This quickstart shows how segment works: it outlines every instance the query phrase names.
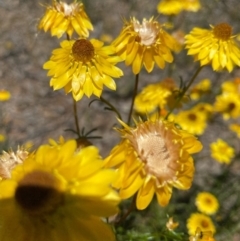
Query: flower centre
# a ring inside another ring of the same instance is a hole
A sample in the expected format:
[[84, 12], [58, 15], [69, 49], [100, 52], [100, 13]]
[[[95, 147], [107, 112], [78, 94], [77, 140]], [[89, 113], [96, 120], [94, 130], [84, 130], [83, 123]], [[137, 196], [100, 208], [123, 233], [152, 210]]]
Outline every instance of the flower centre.
[[76, 40], [72, 47], [72, 52], [74, 57], [76, 61], [84, 62], [85, 63], [90, 61], [94, 56], [94, 47], [91, 42], [85, 39], [78, 39], [80, 40]]
[[142, 24], [141, 24], [137, 21], [136, 20], [134, 21], [133, 22], [134, 31], [138, 33], [138, 36], [137, 41], [146, 46], [149, 46], [155, 43], [156, 42], [156, 38], [159, 31], [159, 29], [157, 25], [152, 22], [148, 21], [145, 19], [144, 19]]
[[208, 228], [209, 227], [209, 223], [205, 220], [202, 220], [201, 222], [201, 226], [204, 228]]
[[225, 23], [223, 23], [216, 25], [213, 29], [213, 33], [216, 38], [223, 40], [229, 40], [232, 34], [232, 27], [229, 25]]
[[194, 113], [190, 113], [188, 116], [189, 120], [194, 121], [196, 121], [197, 117]]
[[60, 203], [62, 201], [63, 197], [62, 193], [58, 190], [57, 185], [57, 180], [50, 174], [46, 172], [42, 171], [33, 171], [33, 172], [26, 174], [23, 178], [19, 183], [16, 189], [15, 194], [15, 198], [20, 207], [30, 214], [34, 215], [38, 215], [43, 213], [47, 213], [55, 210]]
[[173, 162], [172, 156], [168, 149], [168, 147], [165, 141], [161, 135], [160, 133], [150, 133], [146, 135], [140, 135], [137, 139], [137, 150], [139, 157], [145, 164], [145, 169], [147, 173], [153, 175], [162, 183], [171, 179], [172, 181], [172, 179], [175, 175], [176, 168], [174, 163]]

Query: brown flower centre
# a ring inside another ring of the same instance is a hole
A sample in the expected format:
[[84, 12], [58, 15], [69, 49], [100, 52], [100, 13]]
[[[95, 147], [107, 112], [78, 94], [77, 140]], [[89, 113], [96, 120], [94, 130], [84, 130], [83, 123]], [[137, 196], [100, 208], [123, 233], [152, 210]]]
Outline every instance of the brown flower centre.
[[216, 38], [223, 40], [229, 40], [232, 34], [232, 27], [229, 25], [225, 23], [221, 23], [221, 24], [216, 25], [213, 30], [213, 33]]
[[28, 213], [34, 215], [38, 215], [43, 213], [47, 213], [55, 210], [60, 203], [62, 201], [63, 197], [62, 193], [58, 190], [57, 185], [56, 179], [50, 174], [46, 172], [42, 171], [33, 171], [33, 172], [26, 174], [23, 178], [19, 183], [16, 189], [15, 194], [15, 199], [21, 208], [25, 210]]
[[229, 111], [230, 112], [234, 110], [236, 106], [235, 103], [229, 103], [228, 106], [227, 111]]
[[201, 226], [204, 228], [208, 228], [209, 227], [209, 223], [205, 220], [202, 220], [201, 222]]
[[95, 53], [94, 51], [94, 47], [91, 42], [85, 39], [78, 39], [80, 40], [76, 40], [72, 47], [72, 52], [74, 57], [76, 61], [84, 62], [84, 63], [88, 62], [93, 58]]
[[194, 121], [198, 118], [197, 117], [194, 113], [190, 113], [188, 116], [189, 120]]

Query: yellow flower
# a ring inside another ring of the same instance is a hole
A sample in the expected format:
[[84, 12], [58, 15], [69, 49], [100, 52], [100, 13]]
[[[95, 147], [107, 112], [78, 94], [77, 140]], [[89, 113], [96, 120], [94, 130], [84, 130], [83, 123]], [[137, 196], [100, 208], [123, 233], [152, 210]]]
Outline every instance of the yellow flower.
[[203, 80], [199, 82], [199, 83], [194, 86], [193, 87], [190, 91], [190, 96], [192, 100], [198, 100], [202, 95], [207, 93], [210, 92], [211, 88], [211, 83], [209, 79], [203, 79]]
[[240, 138], [240, 124], [231, 124], [230, 126], [230, 130], [231, 130], [237, 134], [238, 138]]
[[144, 114], [153, 112], [158, 107], [161, 109], [163, 109], [167, 103], [168, 97], [173, 94], [172, 93], [176, 86], [172, 78], [167, 78], [162, 81], [157, 83], [148, 85], [136, 96], [134, 104], [134, 107], [137, 112]]
[[125, 25], [122, 30], [119, 36], [114, 40], [112, 44], [116, 49], [118, 55], [124, 60], [127, 66], [132, 65], [132, 69], [134, 74], [139, 74], [143, 64], [148, 72], [150, 72], [153, 70], [155, 63], [162, 69], [165, 67], [165, 62], [171, 63], [173, 61], [173, 57], [171, 51], [178, 49], [178, 44], [176, 40], [164, 30], [161, 24], [159, 23], [152, 17], [148, 20], [144, 18], [141, 25], [137, 19], [131, 17], [130, 22], [125, 21]]
[[5, 90], [0, 90], [0, 101], [6, 101], [10, 99], [11, 97], [11, 96], [10, 92], [9, 92]]
[[217, 139], [217, 141], [210, 144], [211, 154], [212, 158], [216, 160], [221, 163], [224, 163], [229, 164], [234, 156], [235, 154], [235, 150], [224, 141], [221, 139]]
[[160, 1], [157, 7], [158, 12], [165, 15], [176, 15], [185, 10], [186, 11], [190, 11], [194, 12], [198, 11], [201, 7], [199, 0], [163, 0], [161, 1]]
[[220, 112], [223, 116], [224, 119], [227, 120], [230, 118], [234, 118], [235, 119], [239, 117], [240, 115], [240, 95], [236, 93], [232, 92], [228, 92], [230, 93], [223, 93], [220, 95], [216, 96], [216, 99], [214, 105], [214, 109], [216, 112]]
[[212, 29], [210, 30], [207, 29], [195, 28], [187, 35], [185, 37], [186, 48], [188, 49], [188, 55], [194, 55], [195, 60], [200, 62], [201, 66], [206, 65], [211, 63], [213, 70], [217, 71], [226, 68], [229, 72], [233, 71], [234, 65], [240, 66], [240, 50], [234, 39], [235, 36], [232, 36], [232, 27], [225, 23], [220, 23], [214, 27], [210, 25]]
[[122, 71], [114, 65], [118, 62], [119, 58], [112, 55], [115, 53], [113, 47], [109, 46], [103, 46], [103, 42], [95, 39], [88, 40], [86, 39], [78, 39], [80, 40], [62, 41], [61, 44], [61, 48], [56, 49], [52, 52], [52, 56], [49, 61], [46, 62], [43, 67], [45, 69], [49, 69], [48, 76], [52, 76], [50, 84], [55, 91], [64, 87], [66, 93], [72, 92], [73, 98], [77, 101], [81, 99], [85, 95], [89, 98], [92, 94], [100, 98], [104, 85], [112, 90], [116, 90], [116, 84], [112, 78], [118, 78], [123, 75]]
[[7, 152], [5, 150], [0, 156], [0, 180], [3, 179], [7, 179], [11, 178], [11, 172], [14, 167], [18, 165], [23, 163], [23, 162], [29, 155], [29, 148], [28, 148], [25, 146], [18, 146], [18, 148], [16, 152], [14, 152], [11, 150]]
[[214, 240], [213, 235], [211, 231], [203, 231], [198, 227], [197, 226], [195, 234], [189, 237], [189, 241], [215, 241], [215, 238]]
[[105, 160], [106, 167], [116, 168], [118, 173], [118, 179], [112, 184], [115, 188], [120, 189], [120, 197], [126, 199], [137, 193], [136, 204], [137, 208], [141, 210], [146, 208], [150, 203], [155, 193], [158, 201], [161, 206], [167, 206], [171, 197], [173, 187], [184, 190], [189, 189], [192, 182], [194, 171], [194, 166], [191, 154], [200, 151], [202, 147], [201, 143], [193, 136], [175, 127], [174, 123], [160, 120], [148, 121], [136, 123], [136, 127], [130, 127], [121, 121], [124, 129], [118, 129], [122, 136], [122, 140], [118, 145], [114, 147], [109, 156]]
[[206, 113], [201, 111], [197, 111], [197, 109], [193, 108], [189, 110], [180, 111], [178, 114], [174, 115], [174, 121], [181, 126], [182, 129], [194, 135], [202, 135], [204, 132], [207, 126], [207, 124]]
[[195, 202], [196, 205], [199, 211], [205, 214], [210, 215], [215, 214], [217, 211], [219, 207], [219, 203], [216, 197], [212, 194], [208, 192], [200, 192], [197, 196]]
[[47, 6], [47, 9], [38, 26], [39, 29], [43, 29], [45, 32], [50, 31], [52, 36], [57, 36], [59, 39], [65, 32], [70, 38], [74, 31], [80, 36], [85, 37], [89, 36], [89, 30], [93, 30], [93, 27], [89, 18], [84, 10], [83, 4], [79, 2], [75, 2], [70, 4], [60, 1], [53, 0], [53, 6]]
[[102, 219], [102, 217], [107, 217], [116, 213], [119, 200], [117, 193], [110, 188], [110, 184], [115, 178], [115, 173], [111, 170], [103, 168], [103, 162], [99, 157], [97, 148], [93, 146], [81, 149], [81, 152], [76, 152], [76, 143], [73, 139], [62, 145], [51, 146], [45, 145], [40, 147], [35, 154], [30, 156], [20, 165], [16, 166], [13, 170], [11, 179], [4, 180], [0, 184], [0, 240], [11, 241], [16, 239], [20, 241], [33, 240], [37, 241], [48, 240], [56, 240], [60, 241], [73, 240], [92, 241], [115, 240], [112, 230]]
[[192, 213], [190, 217], [188, 218], [187, 222], [187, 226], [189, 235], [194, 235], [197, 228], [201, 228], [199, 229], [204, 232], [205, 231], [211, 231], [213, 235], [216, 231], [215, 227], [211, 219], [211, 218], [204, 214], [196, 213]]
[[5, 142], [6, 138], [6, 137], [4, 134], [0, 134], [0, 142]]
[[167, 221], [166, 226], [169, 231], [173, 231], [175, 229], [179, 226], [179, 223], [178, 222], [174, 222], [173, 219], [173, 217], [171, 217], [168, 219], [168, 223]]
[[222, 93], [226, 94], [227, 93], [234, 93], [238, 95], [240, 95], [240, 78], [236, 78], [231, 81], [227, 81], [223, 82], [222, 87], [221, 85]]

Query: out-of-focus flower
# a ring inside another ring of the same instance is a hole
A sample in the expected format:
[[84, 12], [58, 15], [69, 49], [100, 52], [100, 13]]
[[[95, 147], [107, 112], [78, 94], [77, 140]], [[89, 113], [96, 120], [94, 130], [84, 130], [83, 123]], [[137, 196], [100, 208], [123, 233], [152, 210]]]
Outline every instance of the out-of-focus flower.
[[89, 18], [84, 10], [83, 4], [79, 2], [75, 2], [70, 4], [60, 1], [53, 0], [53, 6], [48, 6], [44, 15], [41, 19], [38, 26], [39, 29], [43, 29], [45, 32], [50, 31], [52, 36], [57, 36], [59, 39], [65, 32], [70, 38], [74, 31], [81, 37], [89, 37], [89, 30], [93, 30], [93, 27]]
[[227, 120], [230, 118], [234, 118], [235, 119], [239, 117], [240, 115], [240, 95], [236, 93], [232, 92], [228, 92], [230, 93], [223, 93], [220, 95], [216, 96], [216, 99], [214, 105], [214, 110], [222, 114], [224, 119]]
[[149, 73], [153, 70], [155, 63], [162, 69], [165, 67], [165, 62], [171, 63], [173, 61], [173, 57], [171, 51], [178, 50], [178, 45], [175, 39], [163, 29], [163, 26], [159, 23], [152, 17], [148, 20], [143, 18], [142, 25], [136, 18], [131, 18], [129, 22], [125, 21], [125, 24], [119, 36], [114, 40], [112, 44], [116, 49], [118, 55], [124, 60], [127, 66], [132, 65], [132, 69], [134, 74], [138, 74], [140, 71], [143, 65]]
[[144, 114], [153, 112], [157, 108], [162, 109], [166, 106], [168, 98], [173, 92], [176, 87], [175, 83], [172, 78], [167, 78], [162, 81], [157, 83], [148, 85], [136, 96], [134, 104], [134, 107], [137, 112]]
[[50, 83], [54, 90], [64, 88], [66, 93], [72, 92], [73, 98], [77, 101], [81, 99], [85, 94], [88, 98], [92, 95], [99, 97], [101, 96], [104, 85], [112, 90], [116, 90], [116, 84], [112, 78], [118, 78], [123, 75], [122, 71], [114, 65], [120, 61], [119, 56], [114, 56], [115, 52], [113, 46], [103, 46], [103, 42], [95, 39], [88, 40], [86, 39], [79, 39], [68, 41], [66, 40], [61, 42], [61, 48], [55, 49], [52, 53], [51, 59], [44, 64], [44, 69], [49, 69], [48, 76], [52, 76]]
[[168, 219], [168, 223], [167, 221], [166, 226], [169, 231], [173, 231], [175, 229], [179, 226], [179, 223], [178, 222], [174, 222], [173, 219], [173, 217], [171, 217]]
[[6, 101], [10, 99], [11, 97], [11, 96], [10, 92], [9, 92], [5, 90], [0, 90], [0, 101]]
[[201, 103], [196, 104], [192, 109], [197, 112], [199, 112], [203, 115], [205, 115], [205, 117], [207, 120], [210, 119], [213, 112], [213, 106], [211, 104], [203, 102], [199, 102]]
[[25, 146], [19, 146], [16, 152], [15, 152], [11, 150], [7, 152], [5, 150], [0, 156], [0, 179], [7, 179], [11, 178], [11, 172], [14, 167], [18, 165], [23, 163], [25, 159], [29, 156], [29, 148], [28, 148]]
[[240, 138], [240, 124], [232, 124], [229, 126], [230, 130], [231, 130], [237, 134], [238, 138]]
[[201, 7], [199, 0], [161, 0], [158, 5], [157, 8], [158, 12], [165, 15], [176, 15], [185, 10], [186, 11], [188, 11], [197, 12]]
[[17, 237], [17, 241], [36, 240], [34, 241], [51, 240], [65, 241], [68, 240], [87, 240], [91, 241], [116, 240], [111, 228], [101, 218], [111, 216], [117, 212], [117, 205], [120, 200], [118, 195], [110, 186], [116, 175], [113, 170], [103, 168], [103, 161], [100, 159], [97, 148], [93, 146], [84, 148], [80, 151], [76, 153], [76, 143], [73, 139], [61, 145], [50, 146], [48, 145], [41, 146], [37, 151], [35, 155], [30, 155], [22, 164], [17, 166], [13, 169], [11, 178], [0, 182], [0, 213], [1, 217], [0, 222], [1, 229], [0, 236], [0, 240], [11, 241]]
[[221, 23], [213, 27], [210, 25], [212, 29], [211, 30], [199, 28], [194, 28], [189, 34], [185, 36], [186, 49], [188, 49], [188, 55], [193, 55], [195, 60], [196, 61], [200, 61], [200, 65], [203, 66], [208, 64], [212, 65], [213, 70], [217, 71], [222, 70], [226, 68], [230, 72], [232, 71], [235, 65], [240, 66], [240, 50], [237, 44], [234, 39], [235, 36], [232, 35], [232, 27], [225, 23]]
[[6, 136], [2, 134], [0, 134], [0, 142], [4, 142], [6, 140]]
[[157, 119], [154, 121], [146, 120], [148, 121], [136, 123], [136, 127], [130, 127], [121, 121], [124, 129], [116, 129], [121, 133], [122, 141], [118, 145], [114, 147], [109, 156], [105, 160], [106, 167], [116, 168], [118, 173], [118, 179], [112, 184], [115, 188], [120, 189], [120, 197], [126, 199], [137, 193], [136, 202], [137, 208], [141, 210], [147, 207], [156, 193], [158, 203], [162, 206], [167, 206], [171, 197], [173, 187], [184, 190], [190, 188], [192, 182], [194, 171], [194, 166], [191, 154], [195, 153], [200, 151], [202, 147], [201, 143], [192, 135], [175, 127], [174, 123]]
[[196, 213], [192, 213], [190, 217], [188, 218], [187, 222], [187, 226], [189, 235], [195, 235], [197, 228], [201, 228], [199, 229], [204, 232], [210, 231], [213, 235], [216, 231], [215, 226], [210, 217], [204, 214]]
[[184, 110], [179, 112], [178, 114], [174, 115], [174, 121], [181, 126], [182, 129], [194, 135], [199, 135], [203, 134], [207, 126], [207, 121], [206, 114], [205, 112], [197, 111], [197, 109], [193, 108], [189, 110]]
[[212, 215], [216, 213], [219, 207], [219, 203], [217, 198], [212, 194], [208, 192], [200, 192], [197, 196], [195, 200], [195, 203], [199, 211], [203, 213], [208, 215]]
[[234, 93], [240, 95], [240, 78], [236, 78], [230, 81], [227, 81], [223, 82], [222, 87], [221, 85], [222, 93], [226, 94], [229, 93]]
[[213, 237], [212, 231], [202, 231], [198, 226], [195, 233], [195, 234], [190, 236], [189, 239], [189, 241], [216, 241]]
[[210, 144], [211, 154], [212, 158], [216, 160], [221, 163], [229, 164], [234, 156], [235, 154], [235, 150], [224, 141], [221, 139], [217, 139], [217, 141]]
[[204, 79], [197, 84], [191, 88], [190, 92], [190, 96], [192, 100], [197, 100], [203, 95], [207, 93], [209, 93], [209, 92], [211, 88], [211, 83], [209, 79]]

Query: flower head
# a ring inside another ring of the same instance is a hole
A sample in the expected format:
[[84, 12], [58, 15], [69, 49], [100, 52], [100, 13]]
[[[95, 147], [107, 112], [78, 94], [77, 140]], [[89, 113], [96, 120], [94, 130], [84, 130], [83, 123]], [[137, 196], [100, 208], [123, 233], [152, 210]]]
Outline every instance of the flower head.
[[11, 178], [11, 172], [14, 167], [22, 163], [29, 155], [29, 153], [28, 148], [25, 148], [25, 146], [19, 146], [16, 152], [14, 152], [11, 150], [8, 152], [3, 151], [3, 152], [0, 156], [0, 179], [7, 179]]
[[213, 70], [218, 71], [226, 68], [229, 72], [233, 71], [234, 65], [240, 66], [240, 50], [234, 39], [235, 36], [232, 36], [232, 27], [225, 23], [221, 23], [215, 26], [211, 26], [212, 30], [198, 28], [194, 28], [189, 34], [185, 36], [186, 41], [185, 41], [188, 51], [188, 55], [194, 55], [195, 60], [200, 61], [201, 66], [206, 65], [211, 63]]
[[214, 110], [222, 114], [224, 119], [227, 120], [230, 118], [234, 118], [235, 119], [239, 117], [240, 115], [240, 95], [237, 93], [232, 92], [226, 93], [225, 92], [221, 94], [216, 96], [216, 99], [214, 105]]
[[226, 143], [226, 142], [221, 139], [218, 139], [217, 141], [210, 144], [211, 154], [212, 158], [216, 160], [221, 163], [229, 164], [234, 156], [235, 154], [234, 148], [233, 148]]
[[211, 88], [211, 83], [209, 79], [203, 79], [203, 80], [199, 82], [199, 83], [194, 86], [193, 87], [190, 91], [190, 96], [192, 100], [198, 100], [202, 95], [210, 92]]
[[95, 39], [90, 40], [82, 39], [68, 41], [66, 40], [61, 42], [61, 48], [55, 49], [52, 53], [51, 59], [44, 64], [44, 69], [49, 69], [48, 74], [51, 78], [50, 85], [56, 90], [60, 89], [64, 87], [66, 93], [72, 92], [73, 97], [77, 101], [81, 99], [84, 95], [89, 96], [94, 95], [100, 98], [104, 85], [112, 90], [116, 90], [116, 84], [112, 78], [118, 78], [123, 75], [122, 71], [114, 65], [119, 61], [118, 57], [114, 56], [114, 49], [110, 46], [103, 46], [103, 42]]
[[157, 8], [158, 12], [165, 15], [176, 15], [185, 10], [186, 11], [188, 11], [197, 12], [201, 7], [199, 0], [161, 0], [158, 5]]
[[165, 108], [165, 106], [167, 103], [169, 98], [172, 94], [176, 86], [172, 78], [167, 78], [162, 81], [157, 83], [148, 85], [136, 96], [134, 104], [134, 107], [137, 112], [144, 114], [152, 112], [158, 107], [161, 109]]
[[17, 237], [19, 241], [32, 240], [57, 240], [61, 241], [70, 240], [88, 240], [93, 241], [114, 240], [114, 236], [110, 227], [102, 221], [102, 217], [107, 217], [116, 213], [119, 200], [117, 193], [110, 188], [110, 183], [115, 179], [115, 173], [111, 170], [103, 169], [103, 163], [98, 154], [98, 150], [93, 146], [87, 147], [76, 153], [76, 143], [73, 139], [61, 145], [55, 146], [44, 145], [40, 147], [35, 154], [30, 156], [20, 165], [16, 166], [13, 170], [11, 179], [4, 180], [0, 184], [0, 213], [1, 217], [0, 222], [1, 229], [0, 234], [0, 240], [10, 241]]
[[190, 236], [189, 239], [189, 241], [215, 241], [215, 238], [214, 240], [213, 235], [211, 231], [203, 231], [198, 227], [197, 226], [195, 234]]
[[184, 110], [179, 112], [179, 113], [174, 116], [174, 121], [181, 126], [182, 129], [194, 135], [199, 135], [203, 134], [207, 126], [207, 122], [206, 113], [203, 111], [199, 111], [201, 110], [193, 108], [189, 110]]
[[199, 229], [204, 232], [205, 231], [211, 231], [213, 235], [216, 231], [215, 227], [211, 219], [211, 218], [204, 214], [196, 213], [192, 213], [190, 217], [188, 218], [187, 222], [187, 226], [189, 235], [195, 235], [195, 232], [197, 228], [201, 228]]
[[217, 211], [219, 207], [219, 203], [216, 197], [212, 194], [208, 192], [200, 192], [197, 196], [195, 202], [196, 205], [199, 211], [205, 214], [210, 215], [215, 214]]
[[173, 61], [173, 57], [171, 51], [178, 49], [178, 44], [175, 39], [164, 30], [162, 25], [159, 24], [153, 17], [148, 20], [143, 18], [142, 25], [138, 20], [133, 18], [128, 22], [126, 21], [124, 26], [119, 36], [114, 40], [112, 44], [116, 49], [118, 55], [124, 60], [127, 66], [132, 65], [132, 69], [134, 74], [139, 74], [143, 64], [148, 72], [150, 72], [153, 70], [155, 62], [162, 70], [165, 66], [165, 62], [171, 63]]
[[89, 30], [93, 30], [93, 27], [89, 18], [84, 10], [83, 4], [79, 2], [75, 2], [70, 4], [60, 1], [53, 0], [53, 6], [47, 6], [47, 10], [43, 17], [42, 17], [38, 26], [39, 29], [43, 29], [45, 32], [50, 31], [52, 36], [57, 36], [59, 39], [65, 32], [71, 37], [74, 31], [81, 37], [89, 37]]
[[136, 123], [136, 127], [131, 127], [121, 122], [124, 128], [118, 130], [121, 134], [123, 141], [115, 147], [105, 161], [107, 167], [113, 167], [117, 169], [119, 175], [117, 180], [112, 184], [115, 188], [120, 189], [120, 194], [121, 198], [126, 199], [132, 196], [137, 192], [136, 205], [138, 209], [145, 209], [149, 204], [156, 193], [158, 203], [162, 206], [166, 206], [171, 198], [173, 187], [184, 190], [190, 188], [192, 182], [194, 170], [193, 160], [191, 154], [200, 151], [202, 147], [201, 143], [193, 136], [175, 127], [174, 123], [158, 120], [153, 121], [147, 120], [148, 121]]
[[178, 222], [174, 222], [173, 219], [173, 217], [171, 217], [168, 219], [168, 223], [167, 221], [166, 226], [169, 231], [173, 231], [175, 229], [179, 226], [179, 223]]
[[10, 99], [11, 97], [11, 96], [10, 92], [7, 91], [2, 89], [1, 91], [0, 89], [0, 101], [6, 101]]

